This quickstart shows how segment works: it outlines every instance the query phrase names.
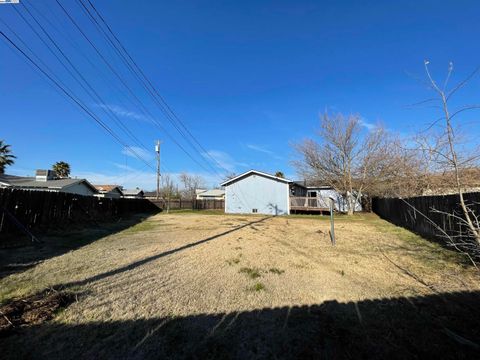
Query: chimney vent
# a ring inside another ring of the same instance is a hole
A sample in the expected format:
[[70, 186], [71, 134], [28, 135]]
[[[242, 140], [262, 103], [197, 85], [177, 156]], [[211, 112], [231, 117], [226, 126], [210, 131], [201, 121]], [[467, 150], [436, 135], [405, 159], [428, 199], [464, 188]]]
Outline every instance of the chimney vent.
[[51, 170], [45, 170], [40, 169], [36, 170], [36, 177], [35, 175], [36, 181], [42, 181], [53, 180], [57, 178], [55, 171]]

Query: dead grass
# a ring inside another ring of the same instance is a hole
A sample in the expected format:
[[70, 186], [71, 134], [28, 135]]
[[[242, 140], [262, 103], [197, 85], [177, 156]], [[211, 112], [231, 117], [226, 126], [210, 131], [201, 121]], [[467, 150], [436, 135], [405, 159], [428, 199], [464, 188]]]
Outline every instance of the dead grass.
[[[220, 215], [209, 212], [209, 216], [185, 211], [180, 213], [158, 214], [126, 230], [107, 236], [74, 250], [41, 262], [24, 271], [0, 278], [0, 300], [4, 303], [51, 288], [65, 288], [80, 293], [79, 299], [52, 320], [55, 326], [83, 326], [89, 329], [82, 341], [121, 347], [120, 339], [130, 344], [130, 348], [141, 342], [140, 349], [148, 340], [141, 340], [169, 333], [168, 337], [159, 339], [159, 346], [168, 349], [174, 345], [164, 343], [178, 328], [168, 326], [172, 320], [216, 314], [232, 314], [267, 309], [315, 306], [330, 301], [347, 304], [378, 299], [480, 290], [478, 272], [464, 264], [461, 256], [386, 222], [371, 214], [348, 217], [339, 216], [336, 220], [337, 247], [331, 246], [328, 235], [329, 223], [327, 217], [303, 216], [279, 217]], [[59, 330], [49, 330], [44, 333], [40, 330], [26, 337], [0, 341], [0, 345], [22, 348], [42, 344], [44, 350], [57, 341], [53, 335]], [[98, 324], [126, 324], [140, 319], [150, 325], [131, 337], [138, 342], [120, 337], [122, 326], [108, 330]], [[218, 319], [219, 324], [211, 324], [211, 332], [235, 322], [234, 315], [230, 320]], [[66, 345], [72, 356], [80, 355], [79, 350]], [[52, 345], [51, 354], [59, 356], [59, 347]], [[152, 325], [148, 319], [163, 319]], [[204, 345], [209, 341], [204, 339], [199, 342]], [[97, 353], [89, 352], [91, 358]]]
[[251, 279], [255, 279], [261, 277], [260, 270], [255, 268], [251, 268], [243, 267], [239, 270], [239, 273], [242, 273], [246, 275]]
[[232, 265], [238, 264], [240, 262], [240, 258], [238, 257], [234, 257], [236, 258], [233, 258], [226, 260], [227, 264]]
[[259, 281], [252, 286], [248, 287], [247, 290], [257, 292], [264, 290], [265, 290], [265, 285]]
[[161, 222], [157, 221], [146, 220], [133, 226], [123, 231], [123, 235], [128, 235], [138, 233], [138, 232], [151, 231], [157, 228], [158, 227], [163, 225]]
[[269, 271], [271, 273], [279, 275], [283, 274], [286, 271], [276, 268], [270, 268]]

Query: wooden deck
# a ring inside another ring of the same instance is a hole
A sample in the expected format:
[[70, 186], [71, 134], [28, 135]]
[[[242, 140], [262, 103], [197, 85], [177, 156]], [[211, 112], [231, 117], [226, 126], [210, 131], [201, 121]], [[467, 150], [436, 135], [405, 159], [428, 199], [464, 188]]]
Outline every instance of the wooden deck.
[[294, 207], [290, 207], [290, 210], [293, 211], [304, 211], [321, 212], [328, 212], [331, 210], [328, 208], [310, 207], [306, 207], [296, 206]]
[[296, 197], [290, 196], [290, 211], [298, 212], [302, 211], [303, 212], [317, 212], [321, 213], [326, 212], [330, 212], [329, 198], [317, 197]]

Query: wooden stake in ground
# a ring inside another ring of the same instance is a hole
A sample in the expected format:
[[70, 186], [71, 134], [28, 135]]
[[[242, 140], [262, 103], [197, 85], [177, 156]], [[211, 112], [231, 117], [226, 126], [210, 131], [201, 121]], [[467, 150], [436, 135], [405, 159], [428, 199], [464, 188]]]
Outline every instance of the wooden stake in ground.
[[332, 244], [334, 247], [336, 243], [335, 241], [334, 222], [334, 201], [331, 197], [330, 200], [330, 226], [331, 224], [330, 235]]

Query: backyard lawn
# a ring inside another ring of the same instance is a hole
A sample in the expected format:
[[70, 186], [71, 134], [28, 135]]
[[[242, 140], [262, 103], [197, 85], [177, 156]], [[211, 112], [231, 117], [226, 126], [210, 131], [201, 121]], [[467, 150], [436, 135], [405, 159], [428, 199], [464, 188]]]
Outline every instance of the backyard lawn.
[[[475, 358], [480, 350], [480, 279], [478, 271], [459, 255], [382, 220], [371, 213], [336, 219], [336, 247], [330, 244], [328, 217], [310, 216], [271, 217], [265, 216], [242, 216], [183, 212], [153, 215], [128, 227], [97, 230], [47, 239], [44, 248], [14, 248], [1, 250], [0, 300], [4, 314], [11, 302], [25, 297], [33, 304], [45, 297], [59, 300], [57, 306], [52, 306], [53, 319], [47, 313], [28, 315], [28, 309], [12, 311], [4, 318], [0, 339], [1, 358], [77, 359], [82, 358], [232, 358], [236, 359], [257, 358], [422, 358], [435, 356], [445, 358]], [[35, 261], [35, 253], [42, 253], [41, 260]], [[77, 246], [68, 247], [69, 240]]]

